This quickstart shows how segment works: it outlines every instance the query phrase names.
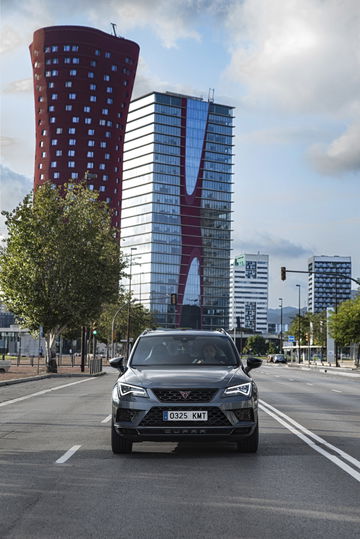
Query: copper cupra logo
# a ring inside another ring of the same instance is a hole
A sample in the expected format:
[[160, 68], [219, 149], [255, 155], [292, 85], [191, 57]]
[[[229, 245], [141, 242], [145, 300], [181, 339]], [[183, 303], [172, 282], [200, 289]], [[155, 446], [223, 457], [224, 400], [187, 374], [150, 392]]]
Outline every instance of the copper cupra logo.
[[184, 400], [188, 399], [188, 398], [190, 395], [191, 391], [179, 391], [180, 394]]

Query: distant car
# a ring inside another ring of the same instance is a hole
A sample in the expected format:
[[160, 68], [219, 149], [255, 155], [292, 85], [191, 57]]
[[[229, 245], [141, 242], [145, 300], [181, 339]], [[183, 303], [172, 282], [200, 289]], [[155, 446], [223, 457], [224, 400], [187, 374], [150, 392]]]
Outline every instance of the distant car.
[[121, 372], [112, 392], [112, 415], [111, 438], [113, 454], [130, 453], [134, 442], [149, 441], [206, 441], [226, 440], [236, 442], [238, 451], [254, 453], [258, 446], [258, 397], [256, 384], [249, 374], [250, 370], [260, 366], [263, 362], [258, 358], [249, 358], [243, 363], [231, 338], [224, 330], [209, 331], [201, 330], [148, 330], [139, 336], [127, 361], [122, 357], [111, 359], [109, 364]]
[[273, 357], [273, 363], [287, 363], [287, 361], [286, 357], [282, 354], [275, 354]]

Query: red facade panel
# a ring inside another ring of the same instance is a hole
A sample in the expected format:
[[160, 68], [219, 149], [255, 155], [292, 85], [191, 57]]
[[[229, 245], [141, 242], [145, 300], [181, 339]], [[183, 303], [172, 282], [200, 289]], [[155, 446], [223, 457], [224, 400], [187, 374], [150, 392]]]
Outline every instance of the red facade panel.
[[128, 111], [138, 61], [139, 47], [136, 43], [92, 28], [77, 26], [53, 26], [35, 31], [30, 49], [33, 70], [36, 136], [34, 188], [48, 181], [56, 185], [87, 179], [88, 185], [100, 191], [100, 198], [107, 201], [113, 212], [113, 226], [120, 227], [123, 143]]

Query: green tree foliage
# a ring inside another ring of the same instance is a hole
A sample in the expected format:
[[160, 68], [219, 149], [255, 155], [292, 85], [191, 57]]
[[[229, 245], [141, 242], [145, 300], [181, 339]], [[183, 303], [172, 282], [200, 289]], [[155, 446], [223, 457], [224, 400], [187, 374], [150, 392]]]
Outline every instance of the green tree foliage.
[[338, 307], [337, 312], [332, 314], [329, 321], [329, 327], [331, 336], [341, 345], [346, 346], [355, 343], [360, 343], [360, 294], [355, 299], [342, 302]]
[[84, 325], [88, 325], [100, 315], [104, 303], [113, 301], [118, 295], [120, 278], [124, 267], [115, 233], [111, 226], [108, 206], [99, 200], [96, 192], [90, 192], [85, 185], [65, 186], [62, 192], [46, 184], [36, 191], [35, 195], [29, 194], [13, 212], [4, 212], [8, 229], [8, 237], [0, 253], [0, 279], [1, 299], [20, 321], [22, 326], [36, 333], [42, 325], [46, 339], [48, 362], [54, 354], [53, 349], [56, 337], [64, 331]]
[[245, 354], [246, 353], [252, 353], [258, 355], [263, 355], [267, 353], [267, 350], [268, 346], [264, 338], [260, 335], [253, 335], [249, 337], [248, 336], [246, 345], [244, 349]]
[[[97, 336], [98, 340], [107, 344], [114, 342], [119, 342], [127, 338], [129, 303], [129, 293], [122, 293], [119, 297], [117, 302], [110, 303], [105, 305], [97, 323], [98, 334]], [[141, 304], [134, 301], [132, 295], [130, 295], [130, 338], [135, 339], [145, 329], [153, 326], [153, 319], [151, 313]], [[114, 329], [114, 333], [112, 337], [112, 326]]]

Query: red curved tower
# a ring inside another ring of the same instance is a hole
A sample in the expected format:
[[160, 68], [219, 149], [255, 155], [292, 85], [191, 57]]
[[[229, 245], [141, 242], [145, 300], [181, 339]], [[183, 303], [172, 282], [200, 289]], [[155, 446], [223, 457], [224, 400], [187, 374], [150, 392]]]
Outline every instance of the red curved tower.
[[48, 181], [57, 186], [69, 182], [87, 180], [90, 189], [99, 189], [101, 199], [106, 200], [113, 211], [112, 224], [118, 228], [120, 224], [123, 143], [129, 105], [131, 97], [140, 47], [134, 42], [92, 28], [79, 26], [54, 26], [35, 30], [30, 50], [33, 68], [36, 134], [34, 188]]

